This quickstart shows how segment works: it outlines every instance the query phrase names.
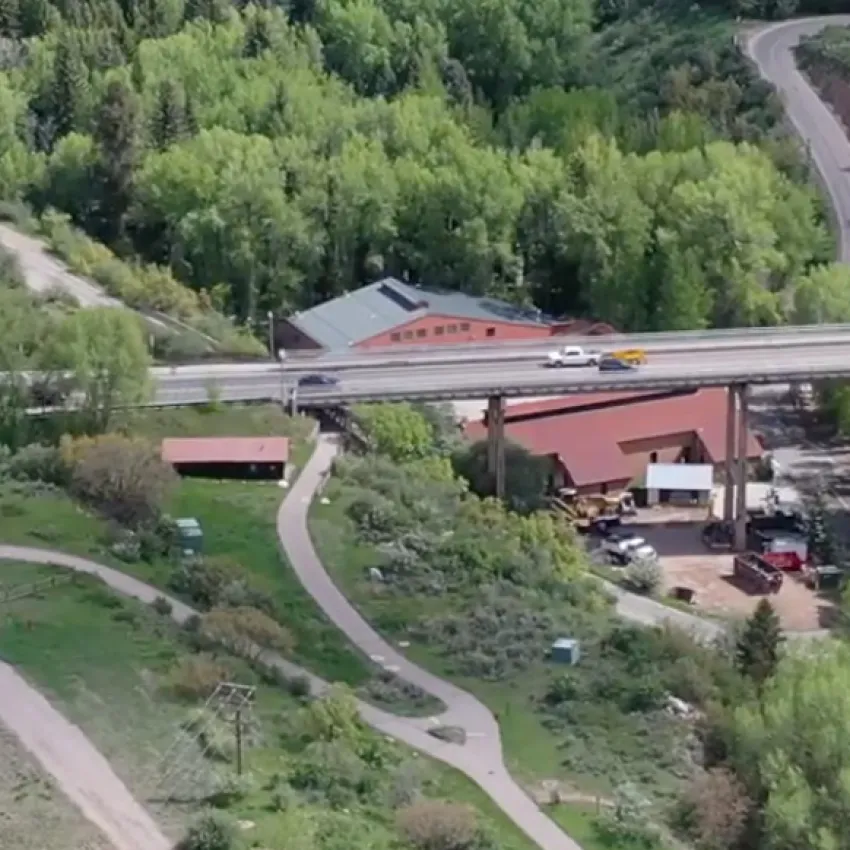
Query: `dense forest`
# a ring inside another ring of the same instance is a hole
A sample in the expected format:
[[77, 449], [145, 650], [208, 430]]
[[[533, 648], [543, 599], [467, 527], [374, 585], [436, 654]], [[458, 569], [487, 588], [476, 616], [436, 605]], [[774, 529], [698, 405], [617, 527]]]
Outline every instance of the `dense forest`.
[[220, 309], [250, 323], [266, 314], [304, 308], [385, 274], [530, 303], [557, 314], [590, 314], [631, 330], [649, 330], [850, 318], [850, 280], [845, 270], [823, 264], [832, 251], [819, 200], [806, 181], [806, 163], [779, 126], [780, 104], [735, 46], [732, 14], [774, 17], [809, 10], [794, 2], [734, 2], [705, 9], [683, 2], [639, 0], [293, 0], [287, 6], [233, 5], [226, 0], [0, 0], [0, 196], [29, 204], [39, 215], [57, 209], [120, 256], [157, 264]]

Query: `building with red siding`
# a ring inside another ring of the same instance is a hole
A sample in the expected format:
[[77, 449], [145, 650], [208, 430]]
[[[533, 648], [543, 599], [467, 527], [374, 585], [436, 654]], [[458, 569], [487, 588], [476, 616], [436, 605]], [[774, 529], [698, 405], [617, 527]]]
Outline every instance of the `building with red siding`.
[[614, 333], [608, 324], [583, 321], [558, 321], [536, 309], [524, 308], [494, 299], [455, 292], [428, 290], [391, 278], [387, 278], [275, 323], [275, 344], [278, 349], [336, 352], [391, 346], [457, 344], [477, 342], [543, 339], [562, 334], [600, 335]]
[[[569, 396], [512, 405], [506, 409], [505, 436], [536, 455], [551, 458], [553, 487], [574, 487], [580, 494], [613, 493], [641, 486], [648, 465], [676, 463], [711, 464], [719, 474], [726, 460], [727, 391], [723, 387], [699, 390], [601, 393]], [[470, 440], [486, 439], [486, 421], [467, 424], [465, 431]], [[756, 460], [762, 456], [762, 445], [754, 434], [748, 433], [747, 459]]]

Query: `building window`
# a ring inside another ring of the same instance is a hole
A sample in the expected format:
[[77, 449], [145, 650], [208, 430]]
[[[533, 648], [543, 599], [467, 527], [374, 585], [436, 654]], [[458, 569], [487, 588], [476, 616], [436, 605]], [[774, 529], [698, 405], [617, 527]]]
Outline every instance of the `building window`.
[[451, 334], [457, 333], [458, 329], [457, 325], [455, 324], [449, 324], [447, 327], [447, 331], [450, 335]]
[[650, 457], [649, 459], [651, 464], [656, 464], [658, 461], [658, 451], [654, 451], [650, 453]]
[[444, 334], [445, 330], [444, 326], [437, 326], [434, 328], [434, 332], [435, 336], [440, 336]]
[[409, 340], [413, 338], [413, 332], [411, 331], [405, 331], [403, 336], [405, 340]]
[[461, 332], [469, 331], [470, 329], [470, 324], [467, 322], [465, 322], [460, 324], [460, 328]]
[[490, 327], [486, 329], [486, 336], [489, 337], [494, 337], [496, 333], [496, 331], [495, 327]]
[[427, 330], [423, 328], [424, 329], [417, 329], [416, 334], [417, 338], [424, 338], [427, 334]]
[[401, 339], [401, 334], [398, 332], [392, 332], [390, 338], [392, 342], [399, 342]]

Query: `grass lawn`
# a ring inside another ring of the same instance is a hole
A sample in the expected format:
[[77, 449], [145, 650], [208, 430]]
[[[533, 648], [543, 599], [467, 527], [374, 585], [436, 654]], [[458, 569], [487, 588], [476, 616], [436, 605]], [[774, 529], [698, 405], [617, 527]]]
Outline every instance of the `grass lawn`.
[[[95, 579], [80, 576], [72, 583], [60, 584], [38, 595], [0, 605], [0, 656], [20, 669], [67, 717], [81, 726], [138, 798], [146, 800], [169, 834], [177, 836], [195, 804], [177, 806], [154, 801], [162, 796], [160, 758], [176, 736], [179, 722], [186, 717], [188, 707], [169, 698], [163, 686], [166, 675], [176, 660], [188, 654], [176, 627], [144, 605], [118, 597]], [[268, 779], [285, 768], [289, 751], [283, 743], [291, 733], [291, 723], [300, 703], [282, 689], [262, 684], [244, 662], [225, 657], [231, 680], [258, 685], [255, 712], [260, 732], [256, 741], [246, 752], [246, 768], [255, 779], [251, 793], [229, 809], [234, 816], [256, 824], [245, 836], [253, 846], [279, 846], [281, 821], [271, 805]], [[449, 768], [420, 759], [425, 766], [426, 789], [431, 796], [462, 800], [474, 805], [496, 833], [504, 850], [530, 850], [534, 846], [507, 821], [476, 786]], [[62, 572], [58, 568], [0, 562], [0, 587], [16, 586]], [[199, 753], [189, 753], [185, 761], [202, 765]], [[384, 823], [389, 818], [385, 810], [375, 816]]]

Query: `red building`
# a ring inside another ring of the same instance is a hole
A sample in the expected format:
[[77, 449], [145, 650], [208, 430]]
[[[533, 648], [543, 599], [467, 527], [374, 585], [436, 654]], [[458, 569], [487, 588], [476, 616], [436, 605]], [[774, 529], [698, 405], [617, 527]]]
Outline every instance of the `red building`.
[[[616, 492], [641, 485], [647, 466], [656, 463], [679, 463], [710, 464], [721, 471], [726, 459], [727, 392], [724, 388], [685, 391], [625, 392], [578, 395], [509, 406], [506, 412], [505, 436], [537, 455], [552, 458], [553, 485], [574, 487], [582, 494]], [[750, 460], [758, 460], [764, 450], [754, 434], [748, 434], [747, 455]], [[465, 431], [472, 440], [486, 438], [486, 422], [468, 424]]]
[[552, 336], [566, 334], [601, 335], [615, 332], [608, 324], [583, 321], [557, 321], [535, 309], [518, 307], [498, 300], [456, 292], [426, 290], [391, 278], [387, 278], [275, 323], [275, 346], [287, 350], [310, 350], [335, 352], [395, 345], [435, 345], [506, 340], [545, 339]]

